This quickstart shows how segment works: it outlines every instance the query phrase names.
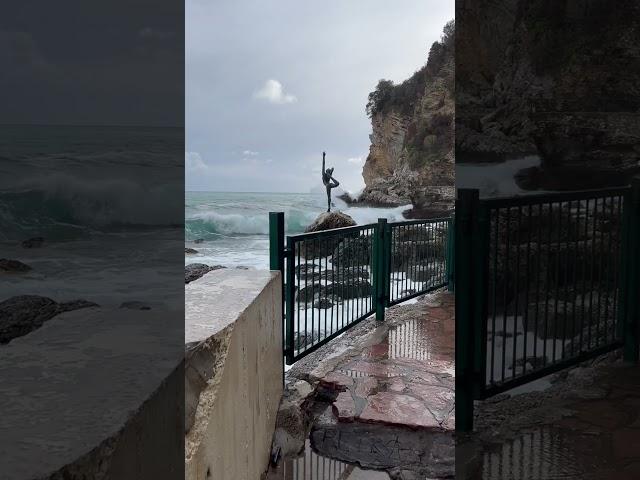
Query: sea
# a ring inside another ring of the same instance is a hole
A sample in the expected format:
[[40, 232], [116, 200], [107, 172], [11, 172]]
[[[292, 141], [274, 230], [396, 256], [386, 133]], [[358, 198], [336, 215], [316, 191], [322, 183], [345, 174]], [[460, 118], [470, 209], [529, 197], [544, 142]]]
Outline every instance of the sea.
[[[85, 126], [0, 125], [0, 257], [20, 261], [32, 268], [27, 273], [0, 275], [0, 302], [15, 295], [42, 295], [59, 302], [83, 299], [100, 305], [117, 307], [125, 302], [140, 302], [183, 310], [182, 257], [184, 206], [184, 130], [180, 128]], [[23, 248], [22, 241], [39, 236], [45, 240], [40, 248]]]
[[[197, 250], [197, 254], [185, 254], [185, 264], [194, 263], [204, 263], [210, 265], [222, 265], [226, 267], [243, 267], [257, 269], [267, 269], [269, 265], [269, 212], [284, 212], [286, 233], [291, 234], [302, 233], [306, 227], [312, 223], [318, 215], [326, 210], [326, 197], [324, 193], [255, 193], [225, 192], [185, 192], [185, 246]], [[392, 222], [404, 220], [403, 213], [411, 208], [411, 205], [388, 208], [374, 208], [348, 205], [338, 198], [334, 198], [332, 211], [340, 211], [352, 217], [357, 224], [362, 225], [376, 222], [380, 218], [385, 218]]]

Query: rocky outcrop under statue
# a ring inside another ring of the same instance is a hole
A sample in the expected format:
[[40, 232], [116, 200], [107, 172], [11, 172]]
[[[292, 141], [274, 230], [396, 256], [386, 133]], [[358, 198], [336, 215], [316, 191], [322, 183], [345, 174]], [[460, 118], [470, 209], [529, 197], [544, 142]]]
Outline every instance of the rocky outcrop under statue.
[[451, 21], [445, 27], [442, 39], [432, 45], [427, 63], [405, 82], [394, 86], [391, 82], [381, 80], [375, 91], [370, 94], [367, 108], [372, 120], [372, 130], [370, 151], [363, 169], [363, 175], [366, 186], [358, 201], [371, 205], [397, 206], [411, 204], [422, 212], [444, 212], [453, 209], [454, 185], [454, 154], [453, 150], [454, 124], [454, 25]]
[[305, 229], [305, 233], [327, 230], [346, 227], [355, 226], [356, 222], [348, 215], [341, 212], [324, 212], [317, 217], [312, 224], [311, 224]]

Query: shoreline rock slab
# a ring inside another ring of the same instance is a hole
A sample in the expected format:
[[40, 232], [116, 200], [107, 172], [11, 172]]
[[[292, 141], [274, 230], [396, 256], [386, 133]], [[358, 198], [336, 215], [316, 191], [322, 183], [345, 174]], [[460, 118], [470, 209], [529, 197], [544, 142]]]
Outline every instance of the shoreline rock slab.
[[62, 313], [89, 307], [98, 307], [95, 303], [84, 300], [77, 300], [69, 302], [59, 303], [49, 298], [36, 295], [23, 295], [10, 298], [0, 303], [0, 344], [7, 344], [16, 338], [24, 336], [41, 327], [45, 322]]

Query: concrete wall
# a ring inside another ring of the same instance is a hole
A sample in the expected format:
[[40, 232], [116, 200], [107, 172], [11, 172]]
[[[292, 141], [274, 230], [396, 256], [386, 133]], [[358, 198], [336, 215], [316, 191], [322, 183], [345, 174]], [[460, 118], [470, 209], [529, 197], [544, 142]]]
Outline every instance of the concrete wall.
[[183, 427], [184, 371], [182, 364], [184, 351], [182, 343], [183, 327], [182, 312], [164, 312], [154, 308], [148, 311], [95, 307], [64, 313], [48, 321], [41, 328], [0, 347], [0, 479], [8, 480], [50, 479], [54, 480], [111, 479], [131, 480], [182, 479], [184, 442], [181, 431]]
[[282, 323], [281, 282], [278, 273], [263, 271], [220, 270], [211, 272], [185, 287], [185, 342], [187, 346], [185, 365], [185, 388], [186, 410], [185, 433], [185, 480], [258, 480], [267, 467], [278, 405], [282, 394]]

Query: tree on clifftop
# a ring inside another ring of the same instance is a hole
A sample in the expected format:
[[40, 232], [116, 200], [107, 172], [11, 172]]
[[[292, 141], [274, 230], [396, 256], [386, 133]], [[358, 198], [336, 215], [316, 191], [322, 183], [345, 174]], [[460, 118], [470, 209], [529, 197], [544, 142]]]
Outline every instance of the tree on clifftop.
[[378, 83], [375, 90], [369, 94], [366, 109], [367, 115], [371, 118], [382, 109], [382, 108], [391, 98], [394, 87], [393, 81], [381, 79]]

